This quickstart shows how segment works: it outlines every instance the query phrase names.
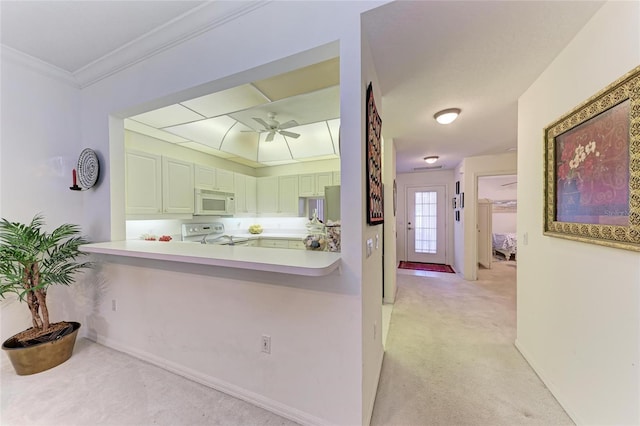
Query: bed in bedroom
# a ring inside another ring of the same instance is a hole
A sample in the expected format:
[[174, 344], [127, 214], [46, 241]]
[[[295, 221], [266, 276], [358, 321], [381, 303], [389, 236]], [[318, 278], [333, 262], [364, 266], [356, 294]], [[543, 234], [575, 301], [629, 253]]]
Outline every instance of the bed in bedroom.
[[494, 254], [499, 254], [503, 256], [507, 260], [516, 260], [517, 244], [517, 239], [515, 233], [493, 233], [492, 238], [492, 245]]

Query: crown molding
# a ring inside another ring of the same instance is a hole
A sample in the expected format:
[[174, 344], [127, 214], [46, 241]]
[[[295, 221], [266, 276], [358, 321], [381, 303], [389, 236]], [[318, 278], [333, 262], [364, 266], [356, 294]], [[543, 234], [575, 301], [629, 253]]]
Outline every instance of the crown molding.
[[271, 2], [271, 0], [260, 0], [252, 2], [208, 2], [183, 14], [100, 58], [72, 73], [80, 88], [85, 88], [151, 57], [170, 49], [178, 45], [260, 8]]
[[1, 45], [1, 55], [2, 61], [6, 61], [29, 69], [37, 73], [58, 81], [76, 89], [80, 89], [81, 87], [74, 76], [69, 72], [20, 51], [4, 45]]

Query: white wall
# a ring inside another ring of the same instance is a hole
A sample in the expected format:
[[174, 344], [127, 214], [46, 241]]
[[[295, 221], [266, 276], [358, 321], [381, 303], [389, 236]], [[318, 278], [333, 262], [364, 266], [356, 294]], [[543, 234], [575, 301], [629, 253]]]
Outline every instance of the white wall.
[[639, 366], [640, 352], [640, 254], [634, 252], [543, 236], [543, 130], [545, 126], [583, 102], [615, 80], [640, 64], [640, 2], [611, 2], [605, 4], [592, 19], [519, 100], [518, 137], [518, 187], [518, 240], [528, 235], [528, 244], [518, 244], [517, 346], [577, 424], [640, 424], [640, 379]]
[[[72, 181], [72, 169], [76, 168], [81, 149], [87, 147], [81, 143], [80, 130], [78, 119], [80, 111], [80, 91], [64, 80], [35, 71], [39, 65], [26, 60], [3, 47], [1, 61], [1, 131], [0, 144], [1, 181], [0, 194], [1, 216], [11, 221], [29, 222], [36, 213], [43, 213], [48, 231], [64, 223], [82, 224], [83, 201], [90, 191], [71, 191]], [[2, 302], [2, 317], [0, 331], [2, 340], [31, 326], [30, 316], [26, 304], [15, 303], [11, 295], [8, 300]], [[68, 289], [62, 288], [50, 292], [49, 302], [52, 321], [72, 320], [58, 301], [64, 297]]]
[[407, 260], [407, 251], [406, 227], [407, 219], [407, 190], [412, 187], [431, 186], [445, 186], [446, 214], [445, 222], [447, 243], [446, 254], [446, 264], [453, 265], [455, 255], [455, 249], [453, 237], [454, 215], [450, 202], [455, 193], [454, 178], [454, 170], [434, 170], [432, 171], [410, 173], [401, 173], [397, 175], [397, 198], [398, 208], [396, 220], [397, 226], [397, 257], [398, 261]]
[[[354, 197], [355, 192], [341, 190], [341, 211], [349, 205], [349, 211], [354, 210], [359, 212], [360, 216], [354, 220], [361, 227], [364, 239], [371, 239], [374, 243], [374, 248], [370, 257], [366, 257], [364, 240], [360, 246], [362, 273], [362, 347], [363, 381], [362, 385], [363, 399], [362, 415], [365, 424], [369, 424], [373, 408], [384, 352], [382, 338], [382, 310], [383, 262], [382, 254], [383, 242], [383, 225], [369, 226], [366, 222], [366, 196]], [[378, 113], [384, 123], [384, 112], [382, 106], [382, 97], [369, 46], [367, 41], [364, 37], [361, 42], [361, 58], [356, 59], [361, 65], [361, 74], [359, 106], [361, 117], [365, 117], [366, 105], [366, 87], [372, 83], [375, 102]], [[366, 194], [366, 182], [364, 178], [366, 167], [366, 161], [358, 161], [359, 167], [353, 163], [343, 162], [350, 167], [356, 166], [351, 172], [358, 170], [359, 194]], [[357, 151], [353, 150], [351, 155], [364, 159], [366, 131], [364, 132]], [[386, 181], [384, 155], [382, 159], [383, 184], [387, 186], [392, 183]], [[384, 206], [385, 216], [388, 209], [389, 199], [384, 199]], [[356, 144], [350, 144], [350, 148], [356, 148]], [[360, 199], [359, 207], [354, 201]], [[383, 151], [389, 147], [382, 146]], [[349, 250], [343, 246], [342, 251]], [[344, 172], [346, 167], [341, 168]]]
[[[183, 340], [172, 342], [173, 324], [163, 320], [156, 324], [144, 324], [137, 309], [121, 310], [105, 319], [111, 296], [98, 297], [97, 311], [88, 317], [90, 333], [101, 341], [183, 372], [194, 371], [228, 391], [224, 383], [232, 384], [241, 396], [307, 423], [366, 424], [372, 408], [382, 351], [379, 334], [373, 338], [373, 324], [380, 313], [381, 253], [363, 262], [364, 240], [378, 229], [364, 226], [363, 129], [365, 82], [372, 70], [361, 71], [360, 13], [376, 4], [368, 2], [273, 2], [135, 65], [82, 90], [82, 139], [109, 154], [104, 191], [95, 191], [85, 205], [84, 218], [96, 239], [124, 238], [123, 134], [121, 117], [288, 71], [340, 54], [341, 108], [342, 204], [351, 206], [342, 216], [342, 274], [331, 276], [325, 287], [321, 281], [304, 278], [274, 279], [267, 286], [253, 276], [235, 279], [235, 272], [220, 280], [204, 278], [211, 273], [203, 271], [195, 276], [155, 272], [152, 267], [114, 263], [105, 264], [106, 280], [101, 292], [132, 302], [159, 287], [153, 301], [177, 318], [191, 319], [194, 311], [187, 298], [176, 298], [172, 280], [193, 286], [193, 292], [211, 300], [215, 307], [207, 310], [207, 319], [214, 327], [207, 331], [207, 341], [190, 347], [198, 330], [189, 330]], [[257, 363], [259, 335], [264, 332], [271, 335], [273, 348], [283, 351]], [[216, 307], [228, 303], [238, 306], [238, 315], [227, 316], [227, 310]], [[264, 23], [274, 20], [288, 23], [264, 28]], [[174, 301], [170, 305], [161, 296]], [[266, 321], [267, 311], [273, 318]]]

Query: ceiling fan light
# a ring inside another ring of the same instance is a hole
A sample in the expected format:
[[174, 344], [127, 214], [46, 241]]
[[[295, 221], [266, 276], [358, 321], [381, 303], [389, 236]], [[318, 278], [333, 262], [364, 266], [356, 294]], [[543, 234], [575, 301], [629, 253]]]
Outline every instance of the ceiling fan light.
[[428, 157], [424, 157], [424, 161], [429, 164], [432, 164], [436, 162], [439, 158], [439, 156], [426, 156]]
[[449, 124], [453, 122], [457, 118], [461, 111], [459, 108], [451, 108], [447, 109], [437, 112], [434, 116], [436, 121], [441, 124]]

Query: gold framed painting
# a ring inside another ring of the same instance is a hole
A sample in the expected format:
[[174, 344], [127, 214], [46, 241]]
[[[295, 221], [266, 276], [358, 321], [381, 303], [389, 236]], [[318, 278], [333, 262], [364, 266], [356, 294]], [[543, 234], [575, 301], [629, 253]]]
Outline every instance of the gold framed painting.
[[624, 249], [640, 251], [640, 68], [639, 66], [544, 129], [545, 169], [544, 234], [551, 236], [604, 245]]

